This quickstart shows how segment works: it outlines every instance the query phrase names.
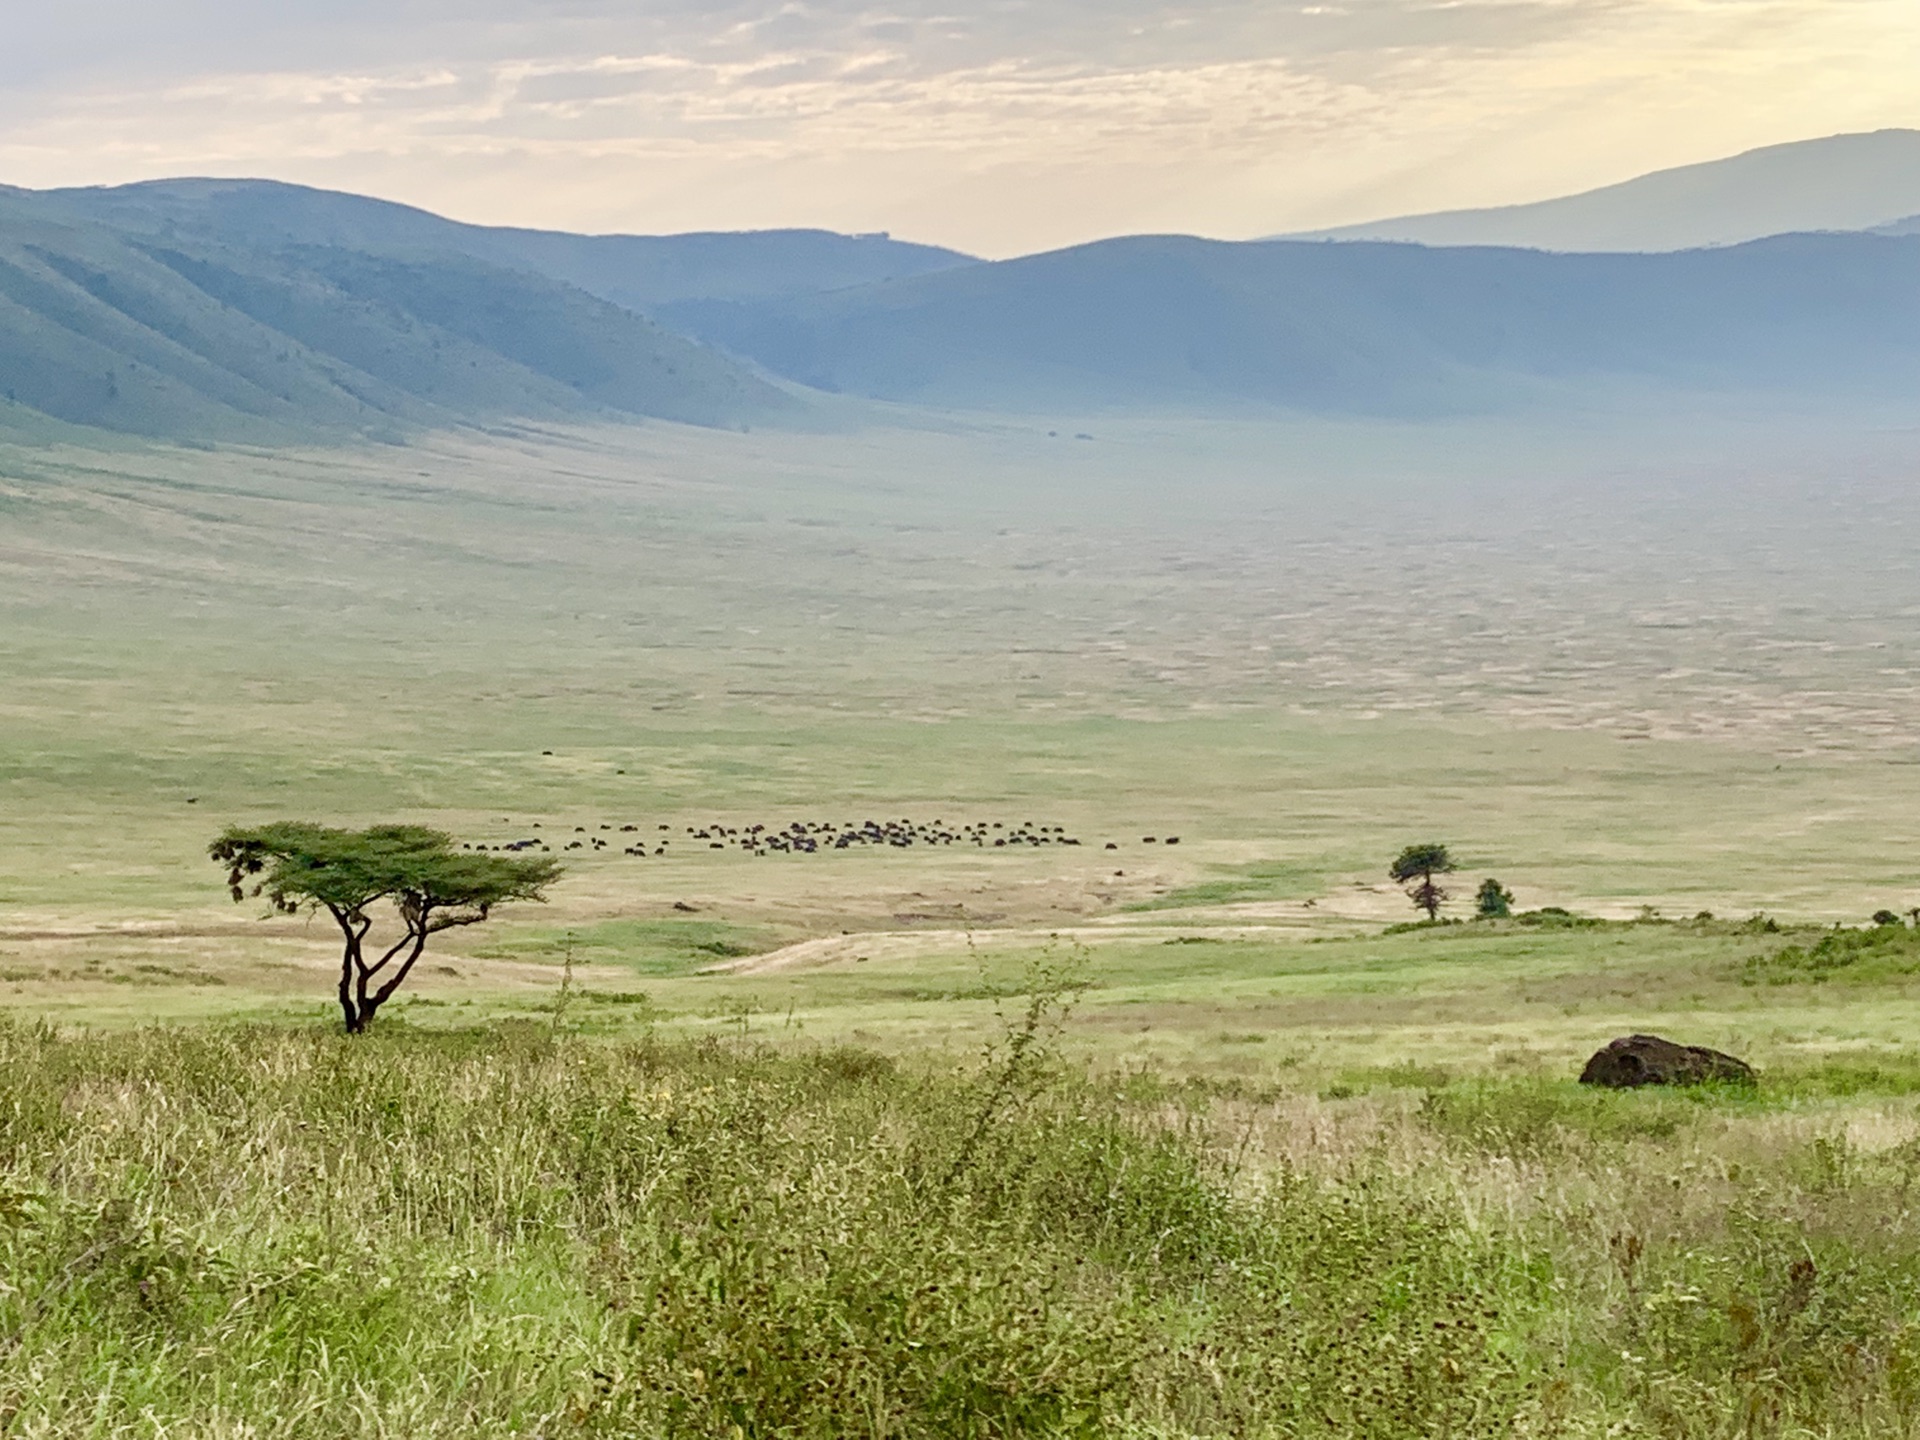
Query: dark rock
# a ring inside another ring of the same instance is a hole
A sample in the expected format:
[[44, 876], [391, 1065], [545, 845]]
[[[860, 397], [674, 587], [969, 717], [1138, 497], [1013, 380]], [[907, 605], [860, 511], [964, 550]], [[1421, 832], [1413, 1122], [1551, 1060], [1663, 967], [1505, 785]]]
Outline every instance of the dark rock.
[[1752, 1085], [1756, 1078], [1750, 1066], [1735, 1057], [1704, 1047], [1683, 1045], [1652, 1035], [1634, 1035], [1616, 1039], [1590, 1058], [1580, 1076], [1580, 1083], [1611, 1088], [1631, 1088], [1646, 1085], [1688, 1085], [1714, 1081]]

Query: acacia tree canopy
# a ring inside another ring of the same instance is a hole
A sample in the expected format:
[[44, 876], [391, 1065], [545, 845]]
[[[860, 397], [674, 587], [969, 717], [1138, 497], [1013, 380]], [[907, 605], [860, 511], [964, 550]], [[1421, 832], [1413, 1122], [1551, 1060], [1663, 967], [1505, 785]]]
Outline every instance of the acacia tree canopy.
[[[544, 889], [563, 872], [555, 860], [456, 852], [450, 835], [424, 827], [388, 824], [355, 831], [299, 822], [282, 822], [259, 827], [227, 829], [209, 848], [210, 858], [228, 867], [227, 883], [234, 901], [261, 895], [278, 911], [289, 915], [308, 908], [327, 910], [341, 929], [344, 943], [338, 995], [348, 1032], [364, 1032], [376, 1012], [401, 986], [432, 935], [453, 927], [485, 922], [496, 905], [519, 900], [544, 900]], [[375, 959], [368, 958], [366, 941], [374, 926], [373, 908], [389, 905], [401, 924], [401, 934]]]
[[1448, 898], [1448, 892], [1435, 882], [1435, 876], [1451, 873], [1456, 867], [1445, 844], [1428, 843], [1407, 846], [1391, 865], [1388, 872], [1391, 879], [1407, 888], [1408, 896], [1416, 907], [1426, 912], [1429, 920], [1436, 919], [1440, 908]]

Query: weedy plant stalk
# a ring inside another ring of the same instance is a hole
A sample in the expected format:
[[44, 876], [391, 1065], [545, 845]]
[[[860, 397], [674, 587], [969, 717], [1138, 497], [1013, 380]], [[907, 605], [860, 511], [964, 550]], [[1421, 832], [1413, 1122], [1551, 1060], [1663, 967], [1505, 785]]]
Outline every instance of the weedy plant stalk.
[[574, 973], [575, 932], [570, 930], [565, 933], [562, 943], [562, 973], [552, 1012], [550, 1032], [555, 1039], [561, 1034], [572, 993]]
[[[940, 1188], [948, 1187], [971, 1164], [997, 1118], [1010, 1106], [1029, 1096], [1059, 1064], [1059, 1040], [1074, 1007], [1089, 985], [1089, 956], [1085, 946], [1075, 940], [1063, 949], [1056, 934], [1025, 963], [1019, 990], [1027, 998], [1018, 1018], [1008, 1017], [1000, 992], [994, 991], [993, 1003], [998, 1030], [985, 1044], [982, 1065], [976, 1083], [981, 1091], [978, 1108], [947, 1171], [939, 1179]], [[986, 975], [970, 929], [965, 940], [985, 983]]]

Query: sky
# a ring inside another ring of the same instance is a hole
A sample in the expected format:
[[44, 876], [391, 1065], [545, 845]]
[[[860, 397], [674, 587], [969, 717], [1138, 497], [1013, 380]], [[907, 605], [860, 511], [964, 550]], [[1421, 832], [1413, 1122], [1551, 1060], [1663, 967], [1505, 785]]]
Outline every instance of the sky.
[[879, 232], [1001, 257], [1118, 233], [1170, 231], [1242, 238], [1420, 211], [1541, 199], [1766, 144], [1920, 122], [1920, 0], [866, 0], [9, 0], [0, 54], [0, 182], [41, 188], [190, 174], [269, 177], [399, 199], [466, 220], [594, 231], [658, 232], [808, 225]]

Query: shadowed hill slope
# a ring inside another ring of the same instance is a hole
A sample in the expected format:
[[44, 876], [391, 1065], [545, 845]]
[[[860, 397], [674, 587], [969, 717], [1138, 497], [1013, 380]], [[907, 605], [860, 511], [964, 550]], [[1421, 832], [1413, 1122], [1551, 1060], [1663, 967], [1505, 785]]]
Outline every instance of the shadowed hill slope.
[[337, 433], [397, 435], [413, 427], [502, 418], [619, 414], [728, 425], [790, 407], [792, 401], [736, 364], [623, 308], [551, 279], [457, 257], [410, 263], [315, 245], [267, 254], [179, 238], [163, 242], [99, 224], [78, 223], [39, 197], [14, 193], [0, 196], [0, 425], [23, 434], [52, 422], [162, 438], [279, 441]]
[[1765, 147], [1724, 159], [1661, 171], [1580, 194], [1529, 204], [1398, 217], [1294, 235], [1282, 238], [1402, 241], [1433, 245], [1517, 246], [1562, 251], [1669, 251], [1701, 246], [1732, 244], [1784, 233], [1823, 230], [1861, 231], [1920, 212], [1920, 131], [1891, 129]]
[[74, 215], [150, 236], [189, 237], [269, 251], [292, 245], [318, 245], [408, 257], [455, 254], [494, 265], [533, 271], [637, 311], [688, 298], [755, 299], [795, 295], [923, 274], [975, 263], [959, 252], [871, 235], [850, 236], [816, 229], [650, 236], [581, 234], [463, 224], [420, 209], [372, 198], [269, 181], [180, 179], [111, 187], [43, 192], [44, 198]]
[[1613, 382], [1664, 390], [1800, 396], [1817, 403], [1907, 395], [1920, 377], [1920, 240], [1870, 236], [1790, 236], [1734, 248], [1663, 255], [1556, 255], [1533, 251], [1287, 242], [1231, 244], [1176, 237], [1137, 237], [827, 295], [758, 304], [695, 302], [664, 308], [663, 318], [808, 386], [892, 400], [1013, 409], [1233, 402], [1330, 411], [1401, 413], [1493, 408], [1536, 396]]

